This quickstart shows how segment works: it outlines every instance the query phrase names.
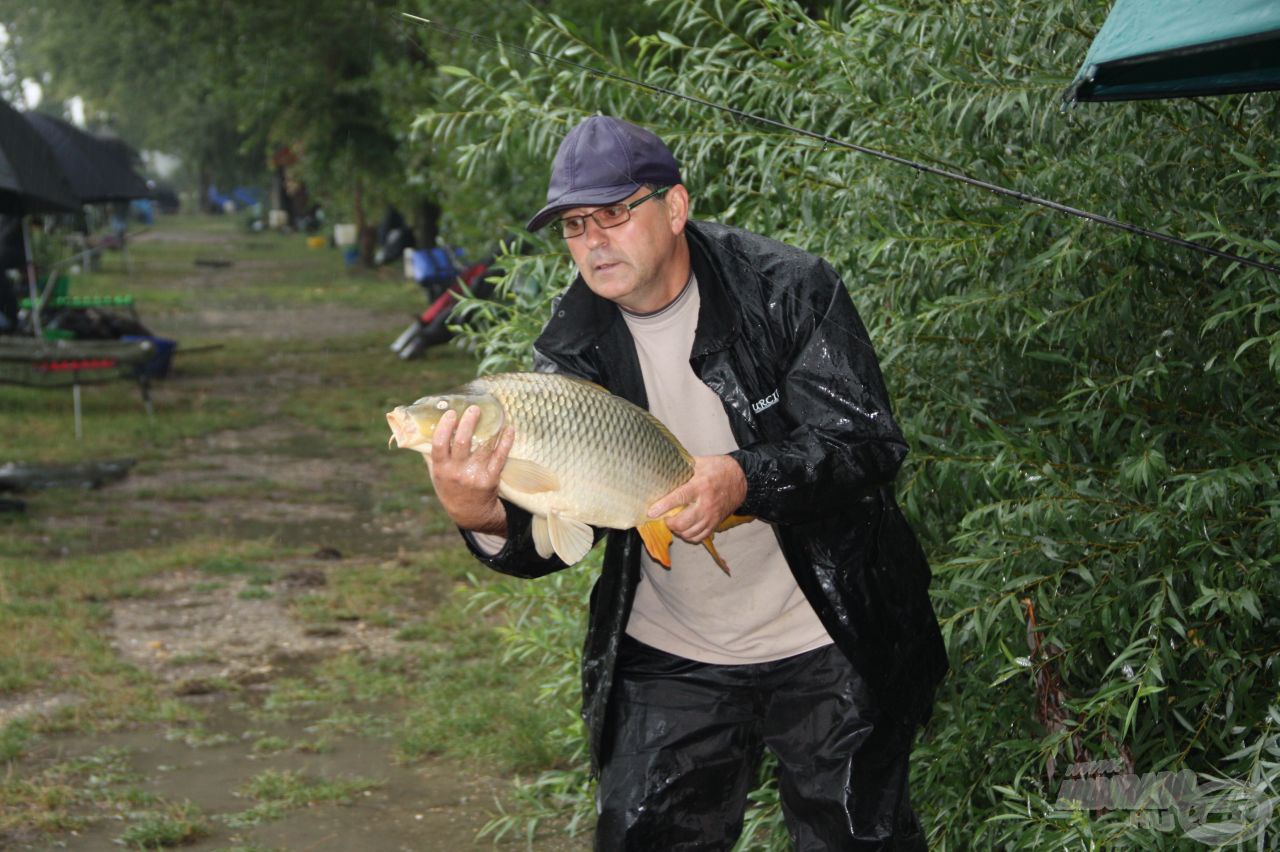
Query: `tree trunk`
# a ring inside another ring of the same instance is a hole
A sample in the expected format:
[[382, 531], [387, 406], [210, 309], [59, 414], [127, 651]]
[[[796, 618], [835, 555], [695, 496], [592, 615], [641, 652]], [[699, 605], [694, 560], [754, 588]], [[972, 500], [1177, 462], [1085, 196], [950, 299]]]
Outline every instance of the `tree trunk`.
[[367, 223], [364, 205], [364, 195], [362, 178], [356, 176], [354, 184], [353, 201], [357, 246], [361, 265], [365, 267], [372, 267], [376, 238], [374, 231]]
[[198, 196], [196, 200], [196, 209], [206, 212], [223, 212], [220, 210], [214, 210], [212, 203], [209, 199], [209, 190], [212, 184], [212, 174], [207, 162], [202, 162], [198, 170], [199, 174], [199, 185]]
[[415, 205], [413, 213], [414, 219], [413, 225], [415, 242], [419, 249], [426, 249], [436, 246], [439, 234], [439, 221], [442, 210], [434, 201], [428, 199], [421, 199]]

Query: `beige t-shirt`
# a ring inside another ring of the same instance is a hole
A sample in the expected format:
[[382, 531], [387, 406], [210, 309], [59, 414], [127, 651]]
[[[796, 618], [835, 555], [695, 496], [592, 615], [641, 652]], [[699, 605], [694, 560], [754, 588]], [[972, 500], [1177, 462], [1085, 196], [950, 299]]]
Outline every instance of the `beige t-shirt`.
[[[727, 665], [769, 662], [822, 647], [833, 642], [792, 576], [770, 524], [759, 519], [715, 535], [715, 547], [733, 573], [726, 577], [703, 547], [674, 539], [669, 570], [643, 553], [642, 571], [626, 633], [649, 646], [695, 661]], [[689, 364], [700, 304], [697, 282], [692, 278], [677, 301], [650, 316], [622, 312], [635, 343], [651, 412], [663, 422], [693, 455], [718, 455], [738, 448], [721, 401], [696, 375]], [[496, 554], [506, 542], [504, 537], [470, 532], [473, 541], [486, 553]]]
[[[832, 641], [791, 574], [770, 524], [759, 520], [716, 534], [714, 545], [733, 573], [726, 577], [703, 546], [673, 540], [670, 571], [644, 553], [641, 577], [626, 632], [643, 643], [681, 657], [714, 664], [746, 664], [777, 660], [824, 646]], [[622, 312], [635, 342], [651, 412], [668, 426], [691, 455], [722, 455], [738, 448], [720, 398], [698, 378], [689, 364], [700, 304], [697, 282], [692, 278], [679, 298], [661, 311], [646, 316]]]

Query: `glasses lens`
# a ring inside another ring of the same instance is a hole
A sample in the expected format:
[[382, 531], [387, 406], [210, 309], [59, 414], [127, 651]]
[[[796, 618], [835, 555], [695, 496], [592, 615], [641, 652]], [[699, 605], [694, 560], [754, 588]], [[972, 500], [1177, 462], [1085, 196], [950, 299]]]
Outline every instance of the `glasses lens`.
[[623, 204], [616, 204], [596, 210], [592, 216], [601, 227], [608, 228], [620, 225], [629, 220], [630, 216], [630, 210], [628, 206]]
[[583, 217], [578, 216], [553, 220], [551, 225], [552, 230], [563, 238], [571, 238], [579, 235], [585, 230]]

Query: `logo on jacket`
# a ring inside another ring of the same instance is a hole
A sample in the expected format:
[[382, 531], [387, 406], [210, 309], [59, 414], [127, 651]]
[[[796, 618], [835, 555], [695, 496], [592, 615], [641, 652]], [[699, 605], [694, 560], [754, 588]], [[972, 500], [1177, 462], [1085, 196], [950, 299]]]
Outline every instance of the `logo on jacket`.
[[759, 414], [769, 408], [778, 403], [780, 394], [776, 388], [772, 393], [752, 404], [752, 409], [755, 414]]

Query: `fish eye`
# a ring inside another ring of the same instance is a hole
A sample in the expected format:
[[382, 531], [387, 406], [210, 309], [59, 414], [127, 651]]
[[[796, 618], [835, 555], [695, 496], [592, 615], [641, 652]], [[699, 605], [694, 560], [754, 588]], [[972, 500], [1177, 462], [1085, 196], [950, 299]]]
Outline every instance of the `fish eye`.
[[443, 411], [448, 409], [449, 405], [446, 400], [440, 399], [442, 400], [438, 400], [435, 406], [437, 410]]

